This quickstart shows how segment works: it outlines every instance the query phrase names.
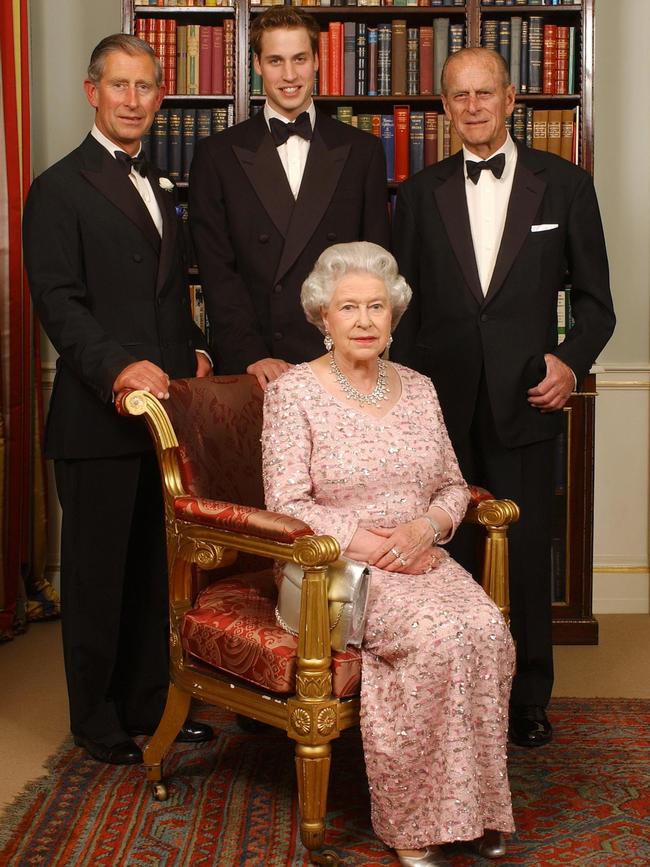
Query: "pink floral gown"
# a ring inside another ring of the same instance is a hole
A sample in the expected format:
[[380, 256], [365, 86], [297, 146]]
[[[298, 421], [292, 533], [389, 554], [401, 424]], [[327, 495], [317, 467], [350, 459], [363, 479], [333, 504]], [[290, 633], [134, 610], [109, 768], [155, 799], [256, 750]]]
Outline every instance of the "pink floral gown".
[[[431, 574], [403, 575], [373, 568], [366, 630], [362, 650], [361, 728], [371, 796], [373, 829], [381, 840], [393, 848], [411, 848], [479, 837], [487, 827], [509, 833], [514, 830], [506, 762], [507, 711], [514, 657], [511, 635], [495, 605], [466, 571], [448, 556]], [[395, 406], [379, 420], [345, 405], [324, 390], [307, 364], [300, 364], [267, 387], [264, 406], [263, 457], [267, 508], [303, 519], [316, 533], [334, 535], [344, 552], [357, 528], [396, 525], [423, 515], [432, 503], [448, 512], [456, 529], [470, 497], [450, 443], [432, 382], [412, 370], [396, 365], [403, 391]]]

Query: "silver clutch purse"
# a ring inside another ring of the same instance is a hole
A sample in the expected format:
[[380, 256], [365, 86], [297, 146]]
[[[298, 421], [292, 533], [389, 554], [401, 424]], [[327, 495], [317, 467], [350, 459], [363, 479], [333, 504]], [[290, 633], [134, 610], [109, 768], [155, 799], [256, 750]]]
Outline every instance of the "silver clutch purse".
[[[328, 590], [331, 648], [343, 652], [349, 644], [360, 646], [363, 639], [367, 604], [370, 586], [370, 571], [366, 564], [342, 558], [328, 565]], [[302, 581], [304, 576], [303, 569], [296, 563], [286, 563], [283, 567], [275, 613], [278, 624], [289, 633], [297, 635], [299, 627]]]

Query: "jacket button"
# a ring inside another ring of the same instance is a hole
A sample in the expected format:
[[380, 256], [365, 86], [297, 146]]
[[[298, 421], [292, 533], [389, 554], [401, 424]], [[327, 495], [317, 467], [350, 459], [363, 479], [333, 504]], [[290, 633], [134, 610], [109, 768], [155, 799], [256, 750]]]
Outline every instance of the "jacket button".
[[140, 253], [134, 253], [132, 258], [134, 262], [139, 263], [141, 262], [143, 257]]
[[480, 319], [481, 322], [487, 322], [489, 319], [488, 315], [486, 314], [481, 314]]
[[283, 333], [278, 331], [279, 332], [274, 332], [273, 335], [274, 340], [279, 340], [283, 339]]
[[264, 244], [268, 242], [269, 240], [269, 235], [267, 234], [260, 234], [258, 237], [259, 242]]
[[336, 240], [337, 236], [335, 232], [329, 232], [326, 237], [328, 241], [332, 241]]
[[280, 284], [276, 284], [274, 287], [274, 291], [277, 295], [278, 294], [282, 292], [282, 285]]

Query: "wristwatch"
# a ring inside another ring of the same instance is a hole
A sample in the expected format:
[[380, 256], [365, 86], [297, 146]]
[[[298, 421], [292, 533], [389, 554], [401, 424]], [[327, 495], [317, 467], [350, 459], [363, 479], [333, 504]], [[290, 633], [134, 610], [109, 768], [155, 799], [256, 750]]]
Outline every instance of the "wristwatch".
[[432, 544], [434, 546], [438, 544], [442, 537], [442, 532], [438, 524], [426, 513], [423, 517], [429, 522], [434, 533]]

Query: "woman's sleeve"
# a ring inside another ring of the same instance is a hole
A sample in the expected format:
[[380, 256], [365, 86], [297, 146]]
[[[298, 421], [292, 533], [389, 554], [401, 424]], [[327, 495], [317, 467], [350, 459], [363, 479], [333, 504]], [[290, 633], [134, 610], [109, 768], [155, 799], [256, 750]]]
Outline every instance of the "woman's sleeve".
[[432, 404], [434, 417], [434, 429], [441, 449], [441, 475], [440, 482], [436, 491], [431, 498], [430, 506], [435, 506], [445, 510], [452, 520], [452, 529], [446, 538], [442, 541], [447, 542], [452, 538], [464, 516], [470, 499], [470, 494], [467, 484], [461, 474], [456, 456], [448, 434], [436, 392], [434, 386], [429, 382], [430, 400]]
[[267, 386], [264, 401], [264, 418], [262, 438], [263, 472], [266, 505], [269, 510], [295, 517], [307, 523], [316, 534], [333, 535], [338, 541], [343, 552], [347, 548], [358, 526], [358, 517], [355, 510], [321, 505], [315, 500], [310, 470], [313, 443], [310, 423], [297, 390], [283, 377]]

